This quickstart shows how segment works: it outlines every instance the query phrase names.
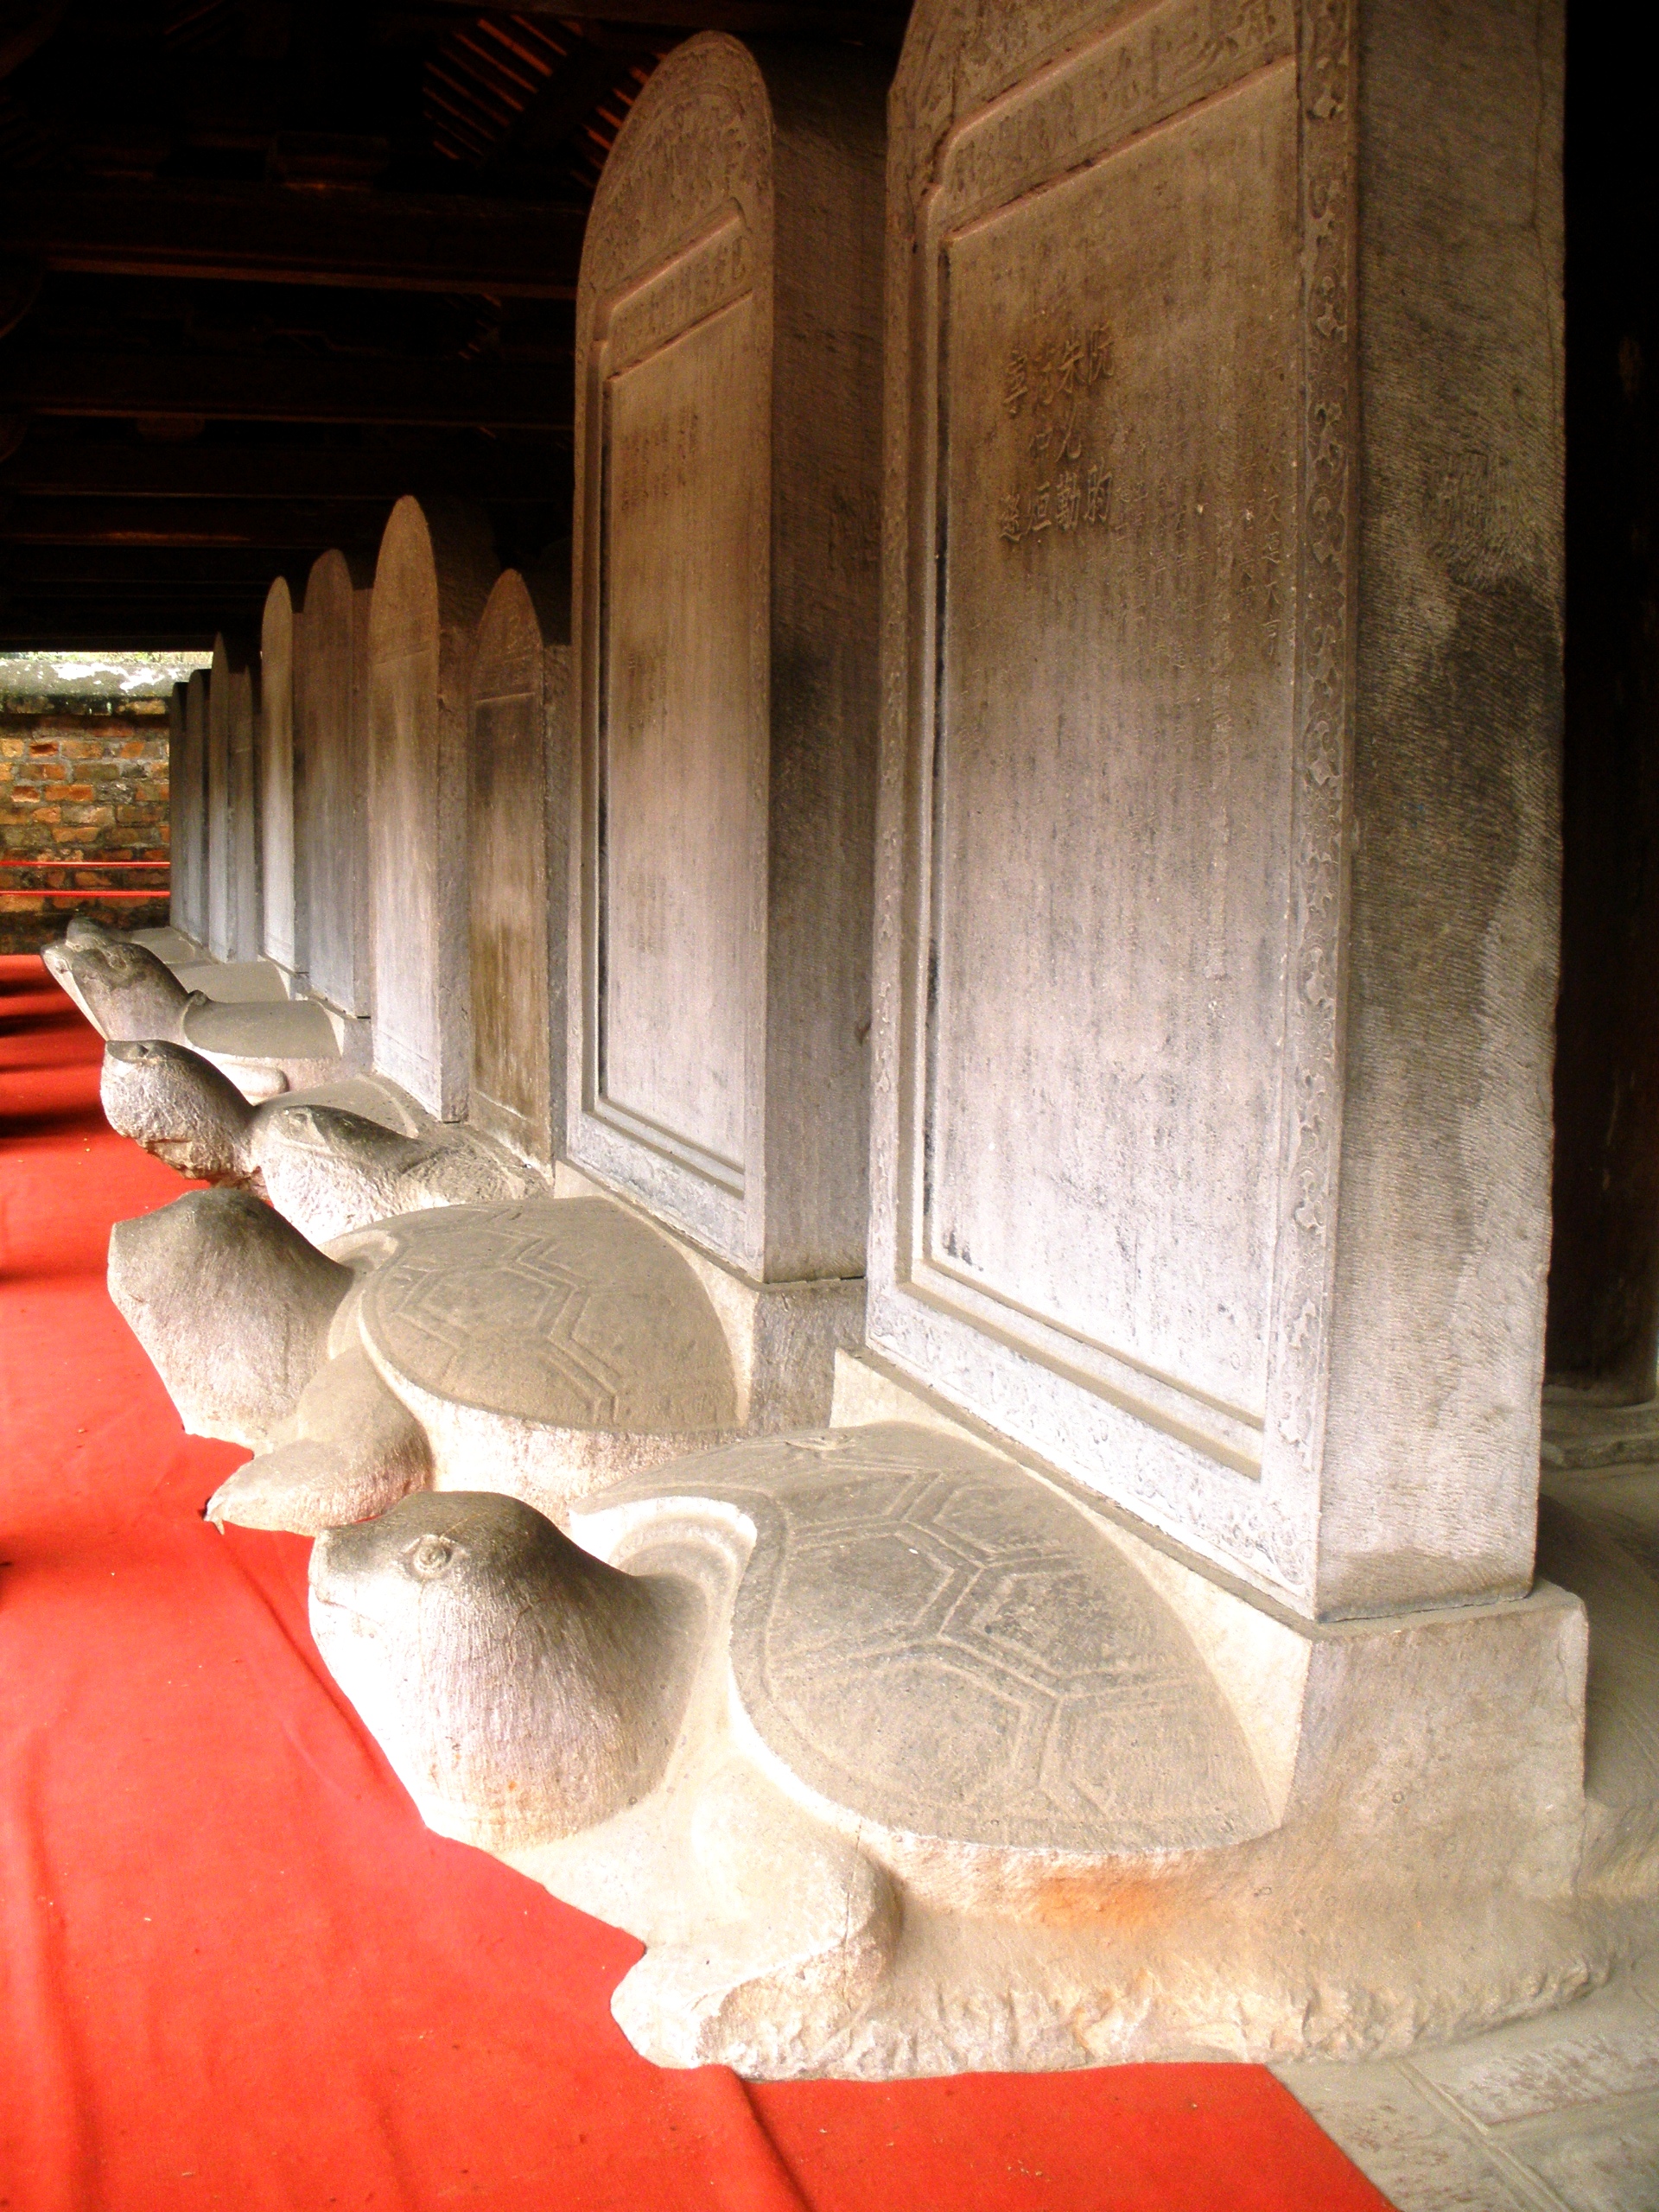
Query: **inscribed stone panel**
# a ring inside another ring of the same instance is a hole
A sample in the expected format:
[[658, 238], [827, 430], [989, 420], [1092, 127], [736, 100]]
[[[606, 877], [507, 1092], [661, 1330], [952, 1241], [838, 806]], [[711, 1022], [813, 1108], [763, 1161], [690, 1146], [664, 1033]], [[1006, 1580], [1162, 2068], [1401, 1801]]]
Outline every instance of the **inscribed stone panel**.
[[295, 869], [295, 772], [293, 694], [296, 619], [287, 580], [278, 577], [268, 592], [262, 624], [258, 731], [264, 953], [291, 972], [304, 964], [296, 928]]
[[741, 1185], [746, 1145], [747, 1036], [753, 989], [751, 919], [754, 896], [756, 754], [765, 700], [755, 697], [753, 636], [755, 362], [751, 302], [735, 302], [608, 382], [605, 695], [601, 801], [606, 835], [601, 918], [601, 1099], [687, 1149], [708, 1173]]
[[395, 507], [383, 538], [370, 613], [368, 741], [370, 894], [375, 988], [374, 1065], [442, 1119], [455, 1120], [465, 1115], [469, 1061], [466, 753], [474, 632], [492, 579], [487, 525], [479, 515], [437, 509], [429, 516], [408, 497]]
[[207, 932], [206, 778], [206, 738], [207, 674], [200, 670], [173, 690], [174, 711], [170, 718], [169, 787], [172, 815], [170, 842], [171, 921], [175, 927], [199, 944], [205, 944]]
[[223, 639], [217, 639], [212, 668], [207, 671], [205, 704], [205, 943], [212, 957], [221, 960], [231, 958], [231, 914], [230, 732], [228, 665]]
[[372, 1010], [366, 862], [368, 577], [355, 575], [346, 555], [333, 550], [319, 558], [308, 575], [296, 649], [296, 898], [305, 921], [304, 947], [307, 979], [314, 993], [343, 1013], [360, 1018]]
[[935, 962], [924, 1142], [931, 1159], [921, 1262], [1022, 1314], [1031, 1313], [1260, 1427], [1265, 1410], [1287, 923], [1294, 661], [1287, 533], [1294, 503], [1298, 288], [1295, 75], [1288, 63], [950, 240], [945, 283], [943, 675], [938, 710], [931, 923]]
[[688, 41], [653, 74], [608, 160], [587, 230], [578, 300], [577, 482], [573, 597], [581, 776], [573, 842], [567, 1142], [572, 1160], [758, 1278], [776, 1281], [861, 1274], [866, 1228], [869, 913], [875, 730], [882, 69], [873, 54], [745, 47], [717, 34]]
[[939, 1392], [1226, 1567], [1321, 1616], [1516, 1593], [1530, 1579], [1548, 1155], [1547, 1080], [1556, 874], [1553, 769], [1560, 693], [1559, 10], [1516, 17], [1498, 0], [1427, 12], [1400, 0], [917, 0], [892, 99], [882, 771], [872, 1163], [871, 1344]]
[[[562, 961], [565, 917], [564, 886], [550, 903], [550, 848], [563, 855], [563, 836], [551, 830], [550, 817], [562, 822], [569, 800], [569, 658], [568, 641], [544, 645], [542, 624], [524, 578], [509, 570], [497, 581], [480, 626], [474, 677], [472, 743], [469, 751], [469, 836], [472, 1058], [469, 1118], [531, 1160], [550, 1166], [558, 1147], [552, 1122], [556, 1097], [563, 1128], [563, 995], [554, 1008], [550, 992], [550, 932], [556, 933]], [[562, 627], [569, 626], [567, 575]]]

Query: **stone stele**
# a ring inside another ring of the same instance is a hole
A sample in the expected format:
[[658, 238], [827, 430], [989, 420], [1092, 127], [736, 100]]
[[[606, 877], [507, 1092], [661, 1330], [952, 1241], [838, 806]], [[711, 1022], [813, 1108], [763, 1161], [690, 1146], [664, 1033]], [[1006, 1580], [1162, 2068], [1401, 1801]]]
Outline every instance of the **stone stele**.
[[868, 1341], [888, 1362], [1252, 1586], [1316, 1618], [1522, 1596], [1530, 1586], [1536, 1505], [1559, 863], [1556, 802], [1561, 669], [1560, 6], [1517, 23], [1497, 0], [1431, 16], [1404, 0], [1160, 0], [1142, 9], [1087, 0], [919, 0], [891, 103], [882, 780]]
[[471, 1054], [468, 1119], [526, 1160], [548, 1172], [563, 1143], [565, 1027], [566, 824], [571, 799], [571, 710], [569, 578], [556, 579], [539, 606], [526, 579], [511, 569], [497, 579], [480, 622], [473, 663], [471, 742], [467, 760]]
[[296, 756], [296, 897], [303, 922], [307, 981], [311, 992], [344, 1016], [361, 1018], [371, 1014], [372, 965], [368, 900], [367, 815], [368, 624], [372, 575], [334, 549], [321, 556], [308, 576], [295, 649], [294, 736]]
[[486, 518], [474, 509], [405, 498], [394, 507], [382, 538], [370, 607], [368, 641], [368, 883], [375, 1000], [373, 1065], [442, 1121], [465, 1117], [469, 1061], [467, 760], [473, 638], [497, 571]]
[[261, 844], [262, 927], [260, 951], [290, 976], [305, 965], [297, 926], [295, 871], [295, 756], [293, 701], [298, 622], [288, 580], [278, 576], [268, 590], [262, 619], [257, 741], [258, 819]]
[[226, 962], [257, 959], [263, 951], [260, 876], [259, 788], [255, 757], [257, 677], [255, 653], [239, 639], [230, 639], [216, 637], [207, 694], [207, 948], [213, 959]]
[[[858, 2075], [1401, 2049], [1567, 2000], [1653, 1924], [1655, 1775], [1609, 1639], [1586, 1774], [1586, 1604], [1533, 1574], [1548, 1175], [1559, 627], [1560, 11], [1422, 10], [1401, 1], [918, 1], [891, 101], [884, 644], [868, 1350], [840, 1361], [832, 1429], [732, 1444], [564, 1503], [569, 1542], [518, 1499], [411, 1496], [314, 1554], [318, 1643], [435, 1827], [482, 1844], [647, 1943], [615, 2006], [638, 2047], [665, 2063]], [[629, 352], [669, 378], [673, 337], [738, 393], [754, 283], [727, 192], [730, 246], [643, 291], [638, 341], [586, 270], [578, 336], [581, 498], [609, 485], [610, 558], [623, 574], [630, 484], [648, 489], [654, 544], [677, 544], [674, 477], [651, 458], [670, 403], [631, 410]], [[664, 121], [675, 86], [706, 86], [709, 143], [743, 143], [734, 50], [701, 41], [678, 52], [635, 110], [641, 181], [601, 192], [589, 241], [649, 236], [652, 183], [693, 229], [704, 126]], [[578, 583], [586, 810], [627, 788], [595, 733], [653, 727], [627, 689], [686, 681], [672, 656], [596, 663], [592, 590]], [[648, 1097], [657, 1135], [751, 1171], [728, 1084], [675, 1093], [664, 1072]], [[652, 879], [613, 839], [601, 880], [583, 811], [585, 920]], [[596, 1061], [585, 1033], [578, 1158], [630, 1058]], [[671, 1069], [711, 1001], [688, 988], [658, 1006]], [[1564, 1571], [1600, 1606], [1592, 1546], [1566, 1546]], [[701, 416], [661, 441], [691, 483]], [[681, 810], [720, 819], [713, 768]], [[690, 558], [662, 569], [657, 601], [675, 607]]]
[[206, 871], [206, 671], [196, 671], [185, 683], [175, 685], [169, 702], [170, 919], [172, 925], [197, 948], [205, 944], [207, 934]]
[[876, 663], [882, 69], [856, 49], [763, 51], [713, 35], [688, 41], [653, 73], [610, 153], [587, 226], [579, 287], [574, 626], [582, 781], [573, 838], [567, 1144], [570, 1160], [762, 1283], [862, 1276], [864, 1263], [868, 928]]

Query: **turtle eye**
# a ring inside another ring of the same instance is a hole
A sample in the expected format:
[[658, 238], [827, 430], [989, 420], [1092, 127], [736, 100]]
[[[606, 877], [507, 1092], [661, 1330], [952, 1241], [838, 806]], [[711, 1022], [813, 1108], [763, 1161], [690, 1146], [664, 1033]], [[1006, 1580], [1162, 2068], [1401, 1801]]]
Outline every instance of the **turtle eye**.
[[455, 1549], [451, 1542], [440, 1536], [427, 1534], [412, 1547], [408, 1557], [410, 1569], [416, 1578], [424, 1580], [433, 1580], [445, 1573]]

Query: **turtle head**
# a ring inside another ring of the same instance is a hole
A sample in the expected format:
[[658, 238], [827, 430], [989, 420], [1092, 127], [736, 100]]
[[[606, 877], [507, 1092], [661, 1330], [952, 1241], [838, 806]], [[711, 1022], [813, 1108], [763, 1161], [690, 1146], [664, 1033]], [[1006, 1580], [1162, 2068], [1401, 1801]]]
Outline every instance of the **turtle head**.
[[331, 1530], [315, 1544], [310, 1571], [312, 1630], [322, 1655], [433, 1829], [497, 1851], [527, 1847], [592, 1827], [642, 1796], [662, 1770], [684, 1699], [685, 1604], [676, 1586], [613, 1569], [583, 1551], [530, 1505], [492, 1492], [420, 1492], [371, 1522]]
[[47, 949], [45, 963], [106, 1039], [179, 1039], [181, 1018], [190, 996], [164, 963], [145, 947], [112, 933], [91, 942], [62, 943]]
[[105, 1045], [100, 1088], [102, 1107], [112, 1128], [186, 1174], [217, 1181], [245, 1179], [249, 1171], [248, 1141], [254, 1112], [230, 1080], [207, 1060], [182, 1046], [163, 1040], [111, 1040]]

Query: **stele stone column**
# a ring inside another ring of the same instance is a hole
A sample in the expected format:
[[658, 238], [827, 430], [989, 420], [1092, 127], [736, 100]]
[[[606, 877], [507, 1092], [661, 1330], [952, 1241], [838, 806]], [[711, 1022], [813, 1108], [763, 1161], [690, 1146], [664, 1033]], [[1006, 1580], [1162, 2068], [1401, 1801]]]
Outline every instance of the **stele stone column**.
[[292, 976], [304, 965], [297, 925], [295, 870], [295, 767], [293, 686], [298, 620], [288, 580], [279, 576], [271, 583], [264, 608], [261, 633], [257, 763], [263, 901], [263, 952]]
[[717, 34], [689, 41], [657, 69], [620, 135], [601, 181], [586, 234], [578, 296], [574, 636], [580, 714], [581, 788], [573, 834], [567, 1144], [573, 1161], [756, 1281], [861, 1277], [866, 1206], [868, 948], [876, 652], [882, 70], [864, 52], [747, 48]]
[[262, 948], [258, 785], [255, 759], [257, 678], [252, 653], [240, 639], [228, 639], [221, 633], [215, 639], [207, 696], [207, 950], [213, 959], [228, 962], [258, 959]]
[[205, 943], [207, 933], [206, 867], [206, 671], [197, 671], [184, 683], [174, 686], [169, 707], [170, 919], [173, 927], [198, 944]]
[[228, 656], [223, 638], [215, 638], [213, 664], [204, 674], [204, 864], [205, 887], [203, 943], [213, 958], [227, 959], [230, 931], [229, 730], [226, 705], [228, 691]]
[[468, 1119], [527, 1160], [550, 1170], [562, 1145], [564, 1107], [566, 849], [572, 762], [569, 569], [563, 588], [540, 599], [518, 571], [504, 571], [492, 590], [478, 629], [473, 672], [471, 744], [468, 750], [468, 833], [471, 1055]]
[[308, 572], [294, 648], [295, 897], [302, 927], [305, 973], [310, 992], [344, 1014], [361, 1019], [372, 1011], [372, 965], [368, 898], [367, 790], [368, 644], [372, 569], [336, 549], [324, 552]]
[[1382, 0], [1171, 0], [1142, 8], [1086, 0], [918, 0], [890, 105], [886, 550], [869, 1340], [876, 1351], [1019, 1445], [1305, 1617], [1348, 1616], [1523, 1594], [1533, 1573], [1550, 1162], [1549, 1082], [1556, 958], [1561, 638], [1560, 10]]
[[496, 572], [486, 519], [474, 509], [404, 497], [394, 509], [384, 533], [374, 580], [369, 620], [368, 836], [370, 907], [375, 983], [374, 1066], [442, 1120], [465, 1116], [469, 1062], [466, 759], [474, 633]]

